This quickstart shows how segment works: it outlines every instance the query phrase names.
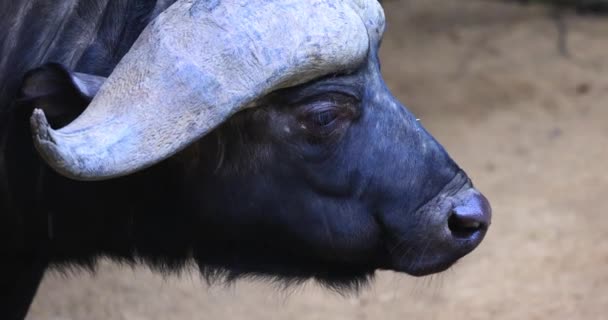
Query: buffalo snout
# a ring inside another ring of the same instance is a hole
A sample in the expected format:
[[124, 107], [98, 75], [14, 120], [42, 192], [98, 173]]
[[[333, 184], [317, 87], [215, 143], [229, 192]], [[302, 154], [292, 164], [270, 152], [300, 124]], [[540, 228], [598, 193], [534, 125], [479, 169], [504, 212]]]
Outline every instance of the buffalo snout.
[[395, 223], [390, 231], [396, 239], [388, 243], [389, 248], [396, 248], [390, 251], [391, 256], [389, 269], [402, 271], [415, 276], [422, 276], [443, 271], [454, 265], [457, 261], [475, 249], [482, 242], [491, 224], [492, 210], [488, 199], [475, 188], [465, 173], [461, 171], [437, 194], [429, 201], [418, 209], [414, 216], [404, 215], [397, 215], [402, 219], [388, 220]]
[[460, 201], [456, 202], [447, 221], [448, 227], [453, 237], [473, 241], [477, 245], [481, 240], [491, 223], [492, 210], [487, 198], [472, 187], [458, 195]]

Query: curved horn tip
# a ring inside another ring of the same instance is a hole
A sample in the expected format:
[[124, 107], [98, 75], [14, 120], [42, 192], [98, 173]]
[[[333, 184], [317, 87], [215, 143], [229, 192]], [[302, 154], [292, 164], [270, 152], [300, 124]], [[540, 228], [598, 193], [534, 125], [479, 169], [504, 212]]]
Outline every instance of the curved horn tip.
[[32, 130], [32, 135], [36, 144], [43, 143], [54, 143], [52, 136], [50, 132], [52, 129], [47, 119], [43, 110], [36, 108], [33, 112], [30, 118], [30, 126]]
[[34, 141], [34, 145], [40, 155], [46, 163], [59, 173], [71, 179], [80, 180], [87, 179], [83, 177], [79, 170], [73, 170], [76, 168], [66, 168], [65, 156], [60, 151], [57, 146], [54, 135], [52, 134], [53, 130], [48, 121], [43, 110], [35, 108], [30, 119], [30, 126], [32, 130], [32, 136]]

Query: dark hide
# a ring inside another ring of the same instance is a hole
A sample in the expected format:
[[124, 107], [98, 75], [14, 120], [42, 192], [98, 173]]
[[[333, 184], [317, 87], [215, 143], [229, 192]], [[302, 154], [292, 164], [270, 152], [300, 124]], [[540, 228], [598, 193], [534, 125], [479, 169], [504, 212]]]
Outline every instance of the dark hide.
[[[164, 273], [194, 263], [208, 280], [233, 279], [243, 276], [272, 277], [291, 284], [311, 278], [339, 291], [359, 288], [379, 269], [390, 269], [420, 275], [444, 270], [479, 244], [490, 221], [457, 237], [448, 231], [447, 218], [460, 199], [454, 196], [472, 188], [468, 178], [406, 108], [400, 105], [382, 82], [375, 48], [371, 48], [369, 59], [353, 74], [338, 74], [270, 94], [258, 107], [240, 112], [217, 129], [172, 158], [137, 174], [103, 182], [82, 182], [66, 179], [47, 167], [35, 152], [28, 124], [32, 109], [38, 106], [53, 114], [51, 123], [57, 127], [72, 120], [86, 105], [91, 98], [75, 87], [71, 77], [75, 72], [107, 76], [152, 16], [168, 5], [166, 1], [155, 7], [154, 1], [62, 2], [61, 8], [47, 8], [41, 0], [26, 9], [4, 0], [0, 22], [10, 32], [2, 36], [2, 52], [9, 52], [0, 63], [2, 78], [0, 154], [0, 251], [11, 263], [3, 265], [0, 290], [21, 303], [0, 306], [1, 317], [18, 320], [25, 312], [45, 266], [94, 268], [98, 258], [107, 257], [130, 264], [142, 262]], [[465, 210], [476, 207], [463, 200]], [[61, 65], [41, 65], [54, 61]]]
[[[20, 184], [27, 190], [25, 197], [31, 201], [34, 196], [32, 186], [36, 184], [40, 162], [33, 152], [27, 158], [23, 152], [32, 152], [28, 128], [24, 125], [31, 114], [32, 98], [39, 108], [41, 96], [54, 101], [49, 106], [66, 104], [66, 110], [58, 110], [64, 119], [55, 119], [58, 126], [75, 116], [86, 105], [87, 100], [70, 93], [69, 97], [43, 92], [36, 96], [30, 92], [23, 92], [24, 96], [19, 96], [23, 78], [26, 72], [50, 62], [57, 63], [72, 70], [102, 76], [108, 75], [150, 20], [174, 1], [159, 1], [158, 6], [155, 0], [121, 0], [117, 1], [89, 0], [52, 2], [40, 0], [27, 1], [0, 1], [0, 27], [3, 31], [0, 35], [0, 126], [2, 130], [0, 138], [0, 173], [2, 177], [8, 176], [12, 168], [8, 164], [9, 149], [32, 162], [26, 166], [27, 160], [19, 166], [19, 177], [14, 179], [2, 179], [0, 208], [7, 208], [0, 212], [2, 219], [13, 223], [3, 224], [11, 227], [1, 235], [14, 241], [2, 241], [0, 248], [21, 243], [30, 238], [22, 228], [15, 229], [15, 223], [21, 224], [25, 214], [16, 212], [29, 212], [9, 193], [18, 193]], [[52, 90], [63, 92], [71, 89], [64, 83], [52, 82], [48, 78]], [[9, 135], [13, 141], [8, 144]], [[56, 68], [47, 64], [46, 68]]]
[[[418, 126], [414, 117], [392, 101], [373, 61], [353, 75], [334, 76], [303, 86], [278, 92], [267, 98], [262, 107], [242, 112], [214, 132], [172, 159], [136, 175], [103, 182], [79, 182], [66, 179], [42, 166], [44, 178], [39, 181], [40, 224], [47, 227], [38, 234], [52, 263], [94, 266], [97, 257], [110, 256], [132, 264], [140, 259], [160, 270], [173, 270], [185, 265], [192, 256], [209, 280], [220, 273], [232, 278], [244, 275], [278, 276], [289, 281], [299, 281], [312, 277], [337, 288], [359, 284], [378, 267], [388, 265], [383, 228], [393, 228], [392, 217], [377, 217], [369, 212], [414, 212], [457, 176], [460, 170], [434, 141]], [[411, 154], [399, 149], [398, 141], [407, 139], [412, 145], [428, 143], [427, 154]], [[332, 108], [336, 102], [340, 107], [335, 114], [324, 115], [321, 108]], [[405, 121], [416, 125], [411, 133], [400, 129]], [[374, 147], [362, 149], [360, 144], [372, 139]], [[381, 165], [387, 157], [393, 165]], [[413, 226], [421, 221], [410, 216]], [[407, 165], [418, 174], [407, 172]], [[404, 170], [402, 178], [394, 174]], [[381, 208], [388, 203], [396, 207]], [[71, 106], [82, 109], [86, 104]], [[468, 182], [464, 179], [458, 187]]]
[[[46, 248], [48, 224], [42, 198], [42, 188], [47, 170], [34, 151], [27, 123], [33, 104], [26, 101], [18, 102], [20, 91], [22, 80], [26, 72], [50, 62], [58, 63], [73, 70], [98, 75], [108, 75], [150, 20], [175, 0], [102, 0], [78, 0], [50, 1], [42, 0], [20, 1], [1, 0], [0, 5], [0, 85], [0, 253], [4, 257], [0, 272], [0, 292], [5, 296], [16, 296], [15, 301], [4, 299], [0, 303], [1, 319], [18, 319], [22, 318], [40, 277], [48, 261]], [[84, 107], [83, 101], [72, 100], [60, 114], [63, 119], [56, 119], [56, 124], [60, 125]], [[48, 99], [58, 101], [55, 96], [46, 95]]]

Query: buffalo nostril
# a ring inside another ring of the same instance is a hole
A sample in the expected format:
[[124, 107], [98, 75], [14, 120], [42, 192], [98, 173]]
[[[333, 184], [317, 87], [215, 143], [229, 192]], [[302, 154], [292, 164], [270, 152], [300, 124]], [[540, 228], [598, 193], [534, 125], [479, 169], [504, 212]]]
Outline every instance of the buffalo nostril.
[[463, 202], [452, 210], [451, 214], [448, 219], [448, 226], [454, 236], [468, 238], [478, 231], [485, 230], [488, 228], [491, 222], [491, 209], [487, 200], [483, 195], [476, 193], [465, 198]]
[[454, 210], [448, 219], [448, 227], [452, 232], [454, 236], [463, 238], [467, 238], [476, 232], [487, 227], [484, 223], [471, 217], [460, 215]]

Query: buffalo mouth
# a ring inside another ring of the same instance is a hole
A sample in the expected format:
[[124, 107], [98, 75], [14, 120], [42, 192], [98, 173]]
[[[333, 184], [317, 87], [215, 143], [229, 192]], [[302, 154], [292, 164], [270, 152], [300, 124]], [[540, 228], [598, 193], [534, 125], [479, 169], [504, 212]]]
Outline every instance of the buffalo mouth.
[[462, 184], [462, 177], [457, 176], [445, 189], [417, 211], [416, 216], [420, 222], [413, 225], [414, 232], [391, 233], [403, 235], [387, 241], [387, 247], [389, 255], [387, 268], [399, 272], [404, 272], [413, 276], [423, 276], [441, 272], [447, 270], [463, 257], [477, 248], [484, 238], [491, 223], [492, 210], [487, 198], [474, 188], [466, 177], [466, 183]]

